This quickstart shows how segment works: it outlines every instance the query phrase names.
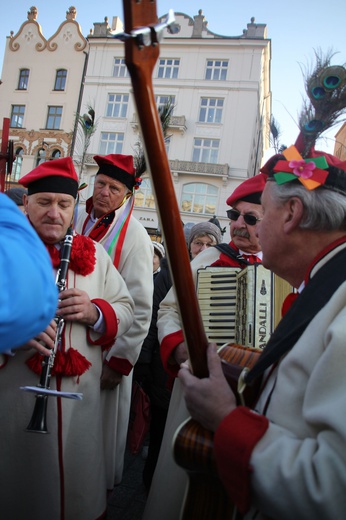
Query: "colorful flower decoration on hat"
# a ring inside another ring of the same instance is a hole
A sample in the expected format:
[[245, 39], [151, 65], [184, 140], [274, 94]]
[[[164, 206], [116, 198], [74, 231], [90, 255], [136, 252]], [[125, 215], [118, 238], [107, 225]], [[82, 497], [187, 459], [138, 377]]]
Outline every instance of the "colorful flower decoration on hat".
[[142, 182], [142, 178], [140, 177], [135, 177], [135, 181], [134, 188], [136, 190], [138, 190]]
[[279, 160], [274, 167], [274, 178], [278, 184], [283, 184], [298, 179], [308, 190], [312, 190], [324, 184], [328, 176], [329, 172], [324, 170], [328, 169], [328, 164], [324, 156], [303, 159], [295, 146], [291, 146], [283, 151], [283, 154], [287, 160]]

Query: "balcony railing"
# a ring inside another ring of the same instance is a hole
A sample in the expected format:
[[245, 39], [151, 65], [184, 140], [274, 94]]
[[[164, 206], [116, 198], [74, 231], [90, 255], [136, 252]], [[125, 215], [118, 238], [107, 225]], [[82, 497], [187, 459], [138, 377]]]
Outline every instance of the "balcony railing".
[[[179, 130], [183, 135], [187, 129], [186, 124], [186, 117], [184, 116], [171, 116], [169, 126], [170, 129], [175, 130], [173, 129]], [[134, 129], [138, 130], [139, 122], [138, 123], [138, 118], [136, 113], [134, 113], [132, 118], [131, 125]]]

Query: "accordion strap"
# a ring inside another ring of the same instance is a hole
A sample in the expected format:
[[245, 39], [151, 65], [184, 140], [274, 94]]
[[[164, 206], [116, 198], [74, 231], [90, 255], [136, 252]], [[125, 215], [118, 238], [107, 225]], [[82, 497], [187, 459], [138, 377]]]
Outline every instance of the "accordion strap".
[[224, 243], [223, 243], [213, 246], [227, 256], [236, 261], [245, 265], [250, 265], [250, 262], [249, 262], [233, 248], [228, 244]]

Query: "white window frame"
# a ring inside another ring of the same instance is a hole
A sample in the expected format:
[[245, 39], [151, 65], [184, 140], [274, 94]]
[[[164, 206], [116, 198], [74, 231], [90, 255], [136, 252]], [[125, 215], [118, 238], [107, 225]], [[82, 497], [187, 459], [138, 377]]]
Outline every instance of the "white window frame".
[[114, 58], [113, 71], [113, 77], [124, 78], [130, 77], [129, 76], [129, 72], [126, 65], [125, 60], [125, 58], [121, 58], [118, 57]]
[[180, 60], [179, 58], [160, 58], [158, 62], [157, 73], [157, 78], [162, 79], [177, 79], [179, 74]]
[[[175, 96], [167, 95], [157, 95], [155, 98], [157, 107], [159, 110], [159, 108], [165, 106], [170, 100], [172, 104], [175, 108]], [[172, 111], [172, 114], [173, 116], [173, 112]], [[174, 109], [173, 107], [173, 111], [174, 111]]]
[[50, 105], [48, 108], [46, 125], [46, 129], [59, 130], [61, 126], [63, 107], [61, 106]]
[[10, 127], [15, 128], [23, 128], [23, 124], [25, 113], [25, 105], [12, 105], [11, 110]]
[[[135, 193], [135, 207], [140, 208], [148, 208], [155, 209], [155, 200], [154, 193], [152, 188], [151, 181], [149, 178], [143, 178], [141, 185]], [[143, 195], [142, 203], [140, 204], [136, 203], [136, 197], [139, 198], [138, 195]]]
[[218, 157], [220, 141], [219, 139], [201, 138], [195, 138], [194, 143], [192, 161], [194, 162], [198, 162], [214, 164], [218, 163]]
[[190, 183], [183, 185], [182, 190], [180, 209], [185, 212], [209, 215], [214, 215], [216, 212], [219, 191], [217, 187], [209, 184], [195, 182], [197, 183]]
[[129, 94], [109, 93], [107, 102], [106, 113], [105, 117], [110, 118], [127, 118], [127, 112], [129, 100]]
[[112, 132], [101, 132], [101, 137], [99, 147], [99, 155], [117, 154], [121, 154], [122, 152], [124, 141], [124, 133]]
[[224, 99], [222, 98], [205, 97], [201, 97], [200, 101], [199, 122], [205, 123], [216, 124], [221, 124], [222, 120], [223, 109], [224, 103]]
[[28, 85], [30, 73], [30, 69], [26, 68], [21, 68], [23, 69], [20, 69], [18, 84], [18, 90], [26, 90], [28, 89]]
[[214, 59], [208, 59], [206, 63], [206, 67], [205, 78], [206, 80], [219, 81], [224, 81], [227, 79], [227, 75], [229, 62], [228, 60]]
[[56, 71], [56, 75], [54, 85], [54, 91], [65, 91], [66, 86], [67, 74], [67, 70], [62, 68]]

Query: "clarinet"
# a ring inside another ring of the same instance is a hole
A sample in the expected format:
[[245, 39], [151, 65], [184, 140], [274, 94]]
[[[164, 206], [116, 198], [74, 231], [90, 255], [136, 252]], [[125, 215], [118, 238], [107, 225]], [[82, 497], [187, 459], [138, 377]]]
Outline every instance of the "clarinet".
[[[50, 386], [51, 373], [54, 363], [56, 353], [60, 345], [64, 326], [64, 319], [58, 313], [54, 318], [57, 326], [54, 346], [49, 356], [44, 356], [42, 363], [42, 370], [39, 382], [37, 388], [43, 390], [37, 392], [35, 404], [32, 416], [26, 431], [40, 433], [48, 433], [46, 418], [47, 412], [48, 393], [44, 393], [44, 390], [49, 390]], [[59, 293], [65, 290], [67, 285], [67, 274], [69, 265], [73, 239], [73, 230], [71, 226], [67, 231], [62, 248], [60, 264], [56, 276], [56, 283]]]

